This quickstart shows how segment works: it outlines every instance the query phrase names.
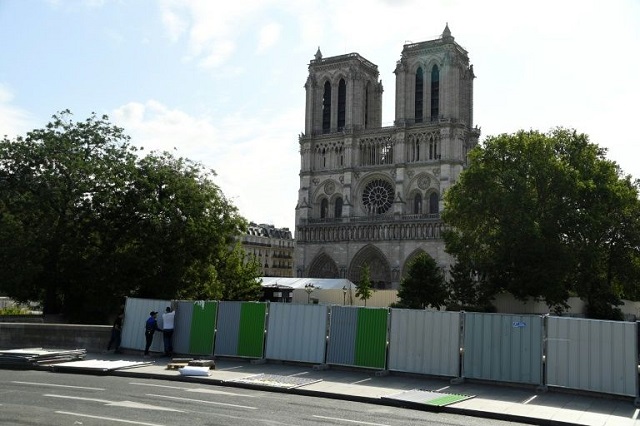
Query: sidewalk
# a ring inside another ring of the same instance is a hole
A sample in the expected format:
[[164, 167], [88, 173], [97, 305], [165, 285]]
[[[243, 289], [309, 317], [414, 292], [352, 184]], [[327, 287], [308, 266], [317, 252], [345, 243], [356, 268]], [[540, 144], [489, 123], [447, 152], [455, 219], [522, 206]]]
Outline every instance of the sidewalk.
[[[103, 354], [88, 353], [83, 362], [84, 368], [89, 365], [104, 367], [103, 374], [131, 377], [186, 381], [214, 385], [232, 386], [313, 396], [399, 406], [416, 409], [533, 424], [548, 425], [640, 426], [639, 412], [631, 398], [590, 395], [551, 389], [546, 392], [538, 391], [534, 388], [498, 385], [465, 381], [459, 384], [450, 384], [451, 380], [398, 374], [379, 375], [374, 371], [337, 368], [319, 369], [314, 366], [272, 362], [256, 363], [242, 359], [216, 359], [216, 369], [208, 371], [209, 376], [185, 376], [175, 369], [167, 369], [170, 358], [144, 358], [140, 355], [107, 353]], [[143, 363], [129, 368], [116, 367], [119, 360], [131, 363]]]

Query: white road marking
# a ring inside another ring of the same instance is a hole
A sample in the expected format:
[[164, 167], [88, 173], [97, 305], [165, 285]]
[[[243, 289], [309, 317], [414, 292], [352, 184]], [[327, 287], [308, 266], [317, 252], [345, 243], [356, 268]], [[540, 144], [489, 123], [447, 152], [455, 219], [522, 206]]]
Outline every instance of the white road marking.
[[150, 423], [134, 421], [127, 420], [108, 417], [91, 415], [87, 414], [78, 413], [62, 411], [57, 411], [54, 413], [61, 414], [90, 418], [95, 419], [106, 420], [116, 422], [148, 426], [164, 426], [156, 423]]
[[632, 417], [633, 420], [636, 420], [637, 419], [640, 412], [640, 409], [636, 409]]
[[11, 383], [28, 385], [43, 386], [55, 387], [70, 388], [76, 389], [91, 390], [96, 390], [103, 391], [106, 389], [102, 388], [86, 387], [78, 386], [64, 385], [56, 384], [44, 383], [28, 382], [16, 381], [12, 381]]
[[357, 384], [362, 383], [368, 381], [372, 380], [370, 379], [372, 378], [369, 378], [365, 379], [351, 383], [353, 384]]
[[329, 417], [314, 415], [313, 417], [326, 420], [332, 420], [342, 422], [352, 423], [365, 425], [378, 426], [389, 426], [391, 425], [384, 424], [365, 422], [358, 421], [347, 419], [341, 418]]
[[145, 394], [148, 396], [158, 398], [163, 398], [182, 401], [194, 402], [198, 402], [208, 404], [218, 405], [231, 407], [249, 409], [254, 410], [258, 408], [256, 407], [246, 406], [234, 404], [223, 403], [219, 402], [202, 400], [178, 397], [163, 395], [149, 394]]
[[537, 395], [535, 395], [531, 397], [524, 401], [523, 404], [527, 404], [532, 401], [536, 398], [537, 398]]
[[179, 412], [181, 413], [185, 411], [174, 409], [131, 401], [111, 401], [102, 399], [71, 396], [50, 394], [45, 394], [45, 396], [56, 398], [79, 400], [83, 401], [101, 403], [110, 406], [133, 408], [142, 409], [165, 411]]
[[298, 376], [309, 374], [309, 372], [299, 372], [301, 373], [297, 373], [289, 375], [289, 377], [293, 377]]
[[173, 386], [153, 384], [141, 383], [135, 382], [131, 382], [130, 385], [135, 385], [162, 388], [180, 390], [187, 392], [204, 393], [225, 395], [232, 396], [238, 396], [250, 398], [255, 398], [255, 395], [249, 395], [229, 392], [211, 389], [203, 388], [192, 388]]
[[94, 398], [90, 398], [74, 396], [59, 395], [51, 394], [45, 394], [42, 396], [51, 397], [65, 399], [71, 399], [85, 401], [91, 402], [95, 402], [107, 404], [111, 402], [112, 401], [102, 399]]
[[436, 390], [436, 392], [440, 392], [449, 388], [450, 388], [450, 386], [446, 386], [442, 388]]

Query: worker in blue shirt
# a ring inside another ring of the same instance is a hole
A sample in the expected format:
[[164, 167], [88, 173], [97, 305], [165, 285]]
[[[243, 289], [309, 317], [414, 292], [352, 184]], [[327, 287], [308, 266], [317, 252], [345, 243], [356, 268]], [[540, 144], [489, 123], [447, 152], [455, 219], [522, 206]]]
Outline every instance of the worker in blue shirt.
[[144, 355], [145, 357], [149, 357], [149, 350], [153, 340], [154, 335], [156, 331], [162, 331], [158, 326], [157, 320], [157, 316], [158, 312], [152, 310], [149, 317], [146, 322], [145, 327], [145, 339], [146, 341]]

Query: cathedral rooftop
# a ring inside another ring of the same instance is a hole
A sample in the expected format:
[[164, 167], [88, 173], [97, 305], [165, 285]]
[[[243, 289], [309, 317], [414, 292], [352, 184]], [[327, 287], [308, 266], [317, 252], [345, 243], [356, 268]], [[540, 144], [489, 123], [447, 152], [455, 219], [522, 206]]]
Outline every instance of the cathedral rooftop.
[[315, 66], [326, 65], [333, 65], [345, 62], [357, 62], [361, 65], [373, 72], [377, 74], [378, 72], [378, 66], [369, 61], [357, 53], [352, 53], [341, 55], [324, 58], [321, 52], [319, 47], [315, 55], [315, 59], [311, 60], [309, 67]]

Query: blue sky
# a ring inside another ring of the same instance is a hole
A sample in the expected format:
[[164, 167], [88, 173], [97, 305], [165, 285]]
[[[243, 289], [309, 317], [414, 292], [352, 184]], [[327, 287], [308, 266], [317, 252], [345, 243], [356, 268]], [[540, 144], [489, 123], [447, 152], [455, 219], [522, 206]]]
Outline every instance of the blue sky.
[[149, 150], [168, 150], [206, 165], [217, 172], [217, 183], [248, 220], [294, 229], [300, 162], [298, 136], [304, 129], [305, 83], [308, 65], [319, 45], [325, 57], [356, 52], [378, 65], [383, 86], [383, 125], [392, 125], [394, 115], [395, 67], [404, 43], [438, 38], [447, 22], [457, 42], [467, 49], [475, 72], [475, 124], [482, 129], [481, 141], [485, 136], [526, 129], [546, 131], [558, 125], [589, 134], [627, 174], [640, 179], [640, 137], [635, 126], [640, 119], [640, 0], [547, 0], [527, 1], [497, 0], [233, 0], [0, 0], [0, 134], [11, 137], [45, 125], [53, 114], [68, 107], [80, 121], [93, 111], [107, 115], [132, 137], [132, 142]]

